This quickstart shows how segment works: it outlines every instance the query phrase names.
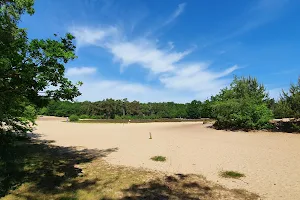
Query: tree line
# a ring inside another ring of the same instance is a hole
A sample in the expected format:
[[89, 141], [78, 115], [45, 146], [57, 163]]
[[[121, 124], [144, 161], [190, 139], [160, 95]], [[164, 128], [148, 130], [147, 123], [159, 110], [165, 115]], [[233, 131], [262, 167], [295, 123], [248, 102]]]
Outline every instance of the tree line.
[[[223, 89], [217, 94], [202, 102], [197, 100], [185, 104], [172, 102], [152, 103], [141, 103], [137, 101], [130, 102], [126, 99], [121, 100], [107, 99], [95, 102], [89, 102], [51, 101], [49, 105], [38, 112], [43, 115], [66, 116], [76, 115], [79, 118], [85, 119], [89, 118], [96, 119], [149, 119], [172, 118], [186, 118], [190, 119], [209, 118], [216, 120], [214, 126], [219, 129], [235, 129], [252, 130], [282, 128], [294, 131], [300, 131], [300, 123], [298, 119], [300, 116], [300, 77], [297, 83], [291, 85], [289, 91], [282, 91], [280, 99], [276, 101], [272, 98], [270, 98], [263, 84], [259, 83], [257, 79], [252, 77], [235, 77], [230, 86]], [[274, 123], [269, 122], [275, 118], [295, 118], [294, 120], [290, 120], [288, 125], [282, 122]]]
[[80, 118], [105, 119], [147, 119], [170, 118], [186, 118], [190, 119], [211, 118], [216, 119], [216, 127], [221, 128], [240, 129], [238, 128], [251, 129], [259, 129], [268, 128], [270, 120], [276, 118], [300, 118], [300, 77], [297, 84], [292, 84], [289, 91], [282, 91], [280, 99], [276, 101], [272, 98], [270, 98], [263, 84], [259, 83], [256, 78], [248, 77], [235, 77], [230, 86], [221, 90], [217, 95], [212, 96], [208, 99], [204, 101], [193, 100], [192, 102], [183, 104], [171, 102], [153, 103], [143, 103], [136, 101], [131, 102], [126, 99], [118, 100], [110, 99], [94, 102], [87, 101], [83, 102], [57, 101], [51, 101], [49, 105], [38, 112], [43, 115], [64, 116], [76, 115]]
[[43, 108], [39, 110], [39, 114], [44, 115], [48, 115], [64, 117], [74, 115], [76, 115], [83, 119], [89, 119], [87, 118], [96, 119], [148, 119], [171, 118], [182, 118], [197, 119], [201, 117], [210, 117], [209, 114], [202, 113], [202, 109], [204, 105], [199, 101], [194, 100], [191, 103], [185, 104], [171, 102], [153, 103], [143, 103], [136, 101], [131, 101], [131, 102], [126, 99], [119, 100], [109, 99], [105, 99], [105, 100], [93, 102], [86, 101], [82, 102], [58, 101], [51, 101], [48, 106]]

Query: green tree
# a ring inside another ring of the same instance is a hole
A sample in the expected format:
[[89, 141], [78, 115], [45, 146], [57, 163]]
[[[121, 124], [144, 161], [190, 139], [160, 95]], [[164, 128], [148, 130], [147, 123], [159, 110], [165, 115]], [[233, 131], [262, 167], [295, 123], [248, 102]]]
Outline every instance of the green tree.
[[49, 39], [43, 40], [34, 39], [30, 41], [27, 36], [26, 30], [18, 27], [19, 22], [22, 14], [27, 13], [31, 15], [34, 14], [33, 4], [34, 0], [0, 0], [1, 7], [0, 12], [0, 97], [0, 132], [25, 132], [30, 129], [29, 123], [30, 119], [26, 117], [26, 106], [31, 105], [41, 107], [47, 104], [50, 99], [56, 100], [61, 99], [71, 100], [81, 94], [76, 86], [64, 76], [65, 69], [64, 65], [69, 61], [75, 59], [75, 47], [73, 44], [74, 37], [69, 33], [64, 37], [59, 37], [55, 34], [56, 40]]
[[201, 108], [201, 102], [196, 100], [193, 100], [192, 102], [187, 105], [187, 117], [191, 119], [196, 119], [200, 118], [201, 114], [200, 112]]
[[269, 120], [273, 118], [272, 111], [268, 107], [267, 103], [269, 98], [267, 94], [263, 85], [258, 83], [256, 79], [251, 77], [245, 78], [244, 77], [240, 78], [235, 77], [229, 88], [223, 89], [216, 97], [212, 108], [217, 120], [215, 124], [216, 127], [222, 129], [243, 129], [247, 130], [254, 129], [259, 129], [268, 128], [269, 124]]
[[281, 97], [279, 101], [276, 105], [274, 109], [274, 113], [277, 119], [278, 118], [285, 118], [289, 117], [296, 118], [300, 118], [300, 78], [299, 76], [297, 84], [291, 84], [290, 88], [288, 92], [284, 92], [283, 90]]
[[209, 100], [206, 100], [202, 103], [201, 108], [201, 117], [204, 118], [216, 118], [213, 116], [212, 107], [213, 102]]
[[275, 105], [273, 109], [274, 115], [274, 117], [278, 119], [285, 118], [289, 118], [293, 117], [293, 112], [294, 112], [291, 108], [291, 107], [287, 101], [286, 101], [284, 97], [281, 97], [281, 98]]

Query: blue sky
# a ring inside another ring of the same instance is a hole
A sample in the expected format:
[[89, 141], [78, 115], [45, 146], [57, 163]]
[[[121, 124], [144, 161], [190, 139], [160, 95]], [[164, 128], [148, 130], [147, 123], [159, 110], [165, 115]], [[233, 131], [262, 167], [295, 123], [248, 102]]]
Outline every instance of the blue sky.
[[287, 89], [291, 83], [296, 82], [300, 72], [300, 0], [250, 0], [246, 1], [234, 0], [187, 1], [175, 0], [81, 0], [36, 0], [35, 7], [36, 13], [32, 16], [23, 16], [21, 26], [28, 28], [29, 38], [49, 38], [55, 33], [62, 35], [69, 31], [76, 36], [77, 53], [78, 59], [67, 64], [66, 75], [73, 81], [81, 80], [85, 83], [80, 89], [83, 95], [78, 98], [79, 101], [87, 100], [94, 101], [106, 98], [137, 100], [144, 102], [153, 101], [165, 101], [188, 102], [194, 99], [203, 100], [219, 92], [220, 89], [229, 85], [234, 75], [243, 76], [256, 76], [260, 82], [264, 83], [271, 96], [277, 98], [282, 89]]

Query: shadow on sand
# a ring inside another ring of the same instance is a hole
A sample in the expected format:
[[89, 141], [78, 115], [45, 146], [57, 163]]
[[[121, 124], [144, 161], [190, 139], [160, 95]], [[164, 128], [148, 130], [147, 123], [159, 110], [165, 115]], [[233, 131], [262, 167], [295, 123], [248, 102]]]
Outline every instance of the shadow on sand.
[[[180, 199], [189, 200], [197, 200], [204, 199], [208, 200], [225, 199], [231, 199], [250, 200], [259, 199], [258, 195], [242, 190], [235, 189], [229, 190], [218, 185], [211, 184], [203, 177], [191, 174], [183, 175], [185, 174], [176, 174], [171, 176], [166, 174], [163, 178], [159, 178], [140, 184], [135, 184], [131, 185], [128, 189], [123, 190], [124, 197], [116, 199], [121, 200], [182, 200]], [[107, 198], [102, 198], [102, 200], [111, 200], [113, 199]]]
[[211, 188], [207, 186], [203, 186], [196, 182], [190, 181], [183, 181], [190, 176], [188, 175], [184, 175], [179, 174], [172, 176], [166, 176], [164, 181], [157, 179], [158, 180], [153, 180], [145, 184], [137, 185], [133, 185], [129, 188], [123, 191], [128, 195], [121, 199], [123, 200], [136, 199], [155, 199], [164, 200], [173, 199], [198, 200], [206, 197], [212, 196], [211, 192]]
[[119, 150], [116, 148], [101, 150], [80, 150], [74, 147], [62, 147], [53, 145], [51, 141], [40, 140], [38, 135], [32, 135], [32, 139], [16, 137], [10, 139], [0, 134], [0, 197], [10, 194], [8, 199], [47, 199], [70, 200], [90, 199], [93, 200], [107, 200], [111, 199], [126, 200], [132, 199], [137, 200], [168, 200], [166, 199], [178, 200], [182, 199], [189, 200], [204, 199], [208, 200], [223, 199], [246, 199], [251, 200], [260, 198], [258, 196], [243, 190], [230, 190], [209, 182], [202, 176], [190, 174], [186, 175], [182, 174], [166, 175], [163, 174], [120, 166], [112, 166], [98, 158], [105, 157], [111, 153]]
[[57, 146], [50, 144], [54, 141], [39, 140], [39, 134], [31, 134], [31, 139], [20, 137], [0, 135], [1, 144], [0, 147], [0, 197], [5, 196], [11, 190], [15, 189], [23, 183], [27, 182], [34, 183], [30, 190], [35, 191], [40, 191], [53, 194], [60, 192], [62, 190], [68, 190], [69, 185], [70, 187], [79, 189], [88, 187], [90, 185], [94, 184], [93, 180], [80, 183], [76, 183], [73, 179], [81, 175], [81, 169], [75, 166], [79, 164], [90, 162], [95, 159], [101, 157], [105, 157], [109, 154], [118, 150], [117, 148], [102, 150], [86, 150], [88, 149], [79, 150], [74, 147], [65, 147]]

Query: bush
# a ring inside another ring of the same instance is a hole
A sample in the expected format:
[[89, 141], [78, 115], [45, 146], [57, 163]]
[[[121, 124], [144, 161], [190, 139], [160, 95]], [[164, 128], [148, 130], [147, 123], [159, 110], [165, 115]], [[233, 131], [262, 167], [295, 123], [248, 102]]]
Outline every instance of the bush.
[[292, 84], [288, 92], [282, 92], [281, 97], [278, 103], [275, 105], [274, 112], [276, 118], [300, 118], [300, 76], [297, 84]]
[[273, 118], [273, 114], [271, 110], [267, 107], [266, 100], [268, 99], [267, 95], [263, 86], [258, 84], [256, 79], [248, 78], [235, 78], [229, 89], [223, 89], [219, 95], [217, 95], [216, 100], [213, 105], [213, 111], [216, 117], [216, 122], [214, 126], [219, 129], [229, 129], [233, 130], [240, 129], [244, 130], [261, 129], [268, 129], [272, 127], [269, 121]]
[[89, 119], [91, 117], [87, 115], [80, 115], [80, 117], [78, 118], [83, 119]]
[[47, 107], [42, 107], [44, 108], [41, 108], [38, 112], [39, 115], [47, 115], [48, 111]]
[[155, 157], [151, 157], [151, 160], [159, 162], [165, 162], [166, 161], [166, 157], [162, 156], [153, 156]]
[[30, 121], [30, 122], [34, 122], [34, 121], [37, 117], [37, 112], [34, 106], [30, 105], [29, 105], [27, 106], [26, 106], [24, 111], [23, 114], [23, 118]]
[[103, 116], [90, 116], [90, 119], [103, 119]]
[[221, 173], [220, 171], [220, 176], [224, 178], [229, 178], [238, 179], [246, 176], [242, 173], [235, 171], [222, 171]]
[[124, 117], [123, 116], [115, 115], [115, 118], [113, 119], [117, 120], [124, 119]]
[[79, 117], [76, 115], [71, 115], [69, 118], [69, 119], [71, 122], [75, 122], [79, 120]]

